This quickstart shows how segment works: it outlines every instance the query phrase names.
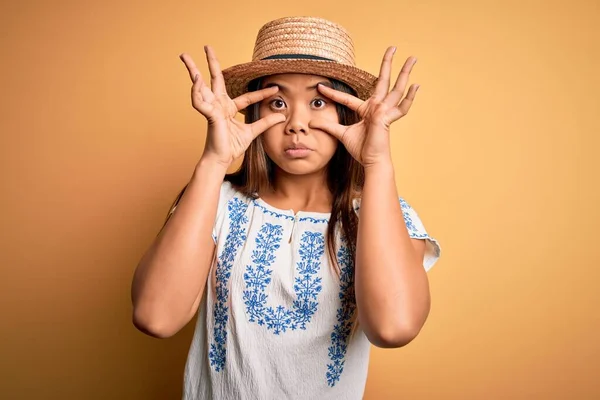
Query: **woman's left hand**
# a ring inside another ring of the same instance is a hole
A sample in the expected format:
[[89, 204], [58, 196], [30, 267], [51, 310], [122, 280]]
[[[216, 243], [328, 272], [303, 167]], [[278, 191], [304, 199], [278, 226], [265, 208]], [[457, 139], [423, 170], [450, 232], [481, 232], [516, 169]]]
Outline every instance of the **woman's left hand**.
[[339, 139], [352, 156], [366, 168], [382, 162], [390, 162], [391, 157], [390, 152], [389, 129], [392, 123], [407, 114], [412, 104], [419, 85], [412, 84], [404, 97], [404, 94], [411, 70], [416, 62], [416, 58], [410, 56], [405, 62], [393, 88], [390, 92], [389, 89], [392, 61], [395, 48], [391, 47], [386, 50], [381, 66], [379, 77], [374, 92], [370, 98], [365, 101], [346, 93], [335, 90], [322, 84], [318, 85], [319, 92], [334, 101], [356, 111], [361, 120], [354, 125], [346, 126], [327, 120], [317, 119], [310, 122], [309, 127], [322, 130]]

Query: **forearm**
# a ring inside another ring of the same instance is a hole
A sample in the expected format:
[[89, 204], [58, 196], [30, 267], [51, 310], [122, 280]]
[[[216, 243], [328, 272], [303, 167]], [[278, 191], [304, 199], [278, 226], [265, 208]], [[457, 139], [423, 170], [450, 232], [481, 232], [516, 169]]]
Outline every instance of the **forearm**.
[[183, 327], [192, 317], [198, 300], [202, 295], [214, 254], [215, 246], [211, 236], [217, 209], [220, 187], [226, 172], [224, 167], [216, 163], [203, 159], [198, 164], [177, 208], [145, 254], [136, 269], [132, 285], [132, 298], [134, 309], [134, 323], [141, 329], [154, 336], [170, 336]]
[[358, 232], [356, 259], [355, 286], [359, 320], [371, 342], [382, 347], [397, 347], [407, 343], [418, 333], [427, 318], [430, 303], [428, 278], [408, 233], [399, 202], [395, 182], [392, 161], [375, 166], [369, 167], [365, 172], [365, 182], [362, 195]]

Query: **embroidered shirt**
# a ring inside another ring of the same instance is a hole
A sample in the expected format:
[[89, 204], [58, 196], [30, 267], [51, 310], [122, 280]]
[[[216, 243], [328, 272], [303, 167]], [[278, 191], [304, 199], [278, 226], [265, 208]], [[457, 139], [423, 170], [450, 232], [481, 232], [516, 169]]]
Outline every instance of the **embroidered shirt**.
[[[337, 257], [340, 273], [331, 266], [327, 256], [326, 232], [330, 214], [276, 209], [260, 199], [249, 198], [234, 189], [226, 180], [221, 188], [213, 236], [216, 246], [216, 255], [200, 305], [194, 334], [185, 368], [183, 399], [188, 400], [227, 399], [362, 399], [366, 381], [370, 343], [359, 325], [351, 337], [352, 316], [355, 309], [352, 263], [343, 237], [337, 241]], [[440, 248], [436, 240], [429, 236], [416, 213], [404, 199], [399, 199], [410, 237], [426, 239], [425, 269], [429, 270], [440, 256]], [[353, 204], [357, 214], [361, 203], [358, 198]]]

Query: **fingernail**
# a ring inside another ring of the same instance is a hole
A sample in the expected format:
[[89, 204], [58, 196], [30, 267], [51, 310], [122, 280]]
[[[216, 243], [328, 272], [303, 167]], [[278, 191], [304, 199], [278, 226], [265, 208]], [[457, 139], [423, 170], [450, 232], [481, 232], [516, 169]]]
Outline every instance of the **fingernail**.
[[420, 88], [420, 85], [416, 85], [415, 92], [419, 90], [418, 89]]
[[393, 54], [395, 54], [397, 49], [394, 45], [393, 50]]

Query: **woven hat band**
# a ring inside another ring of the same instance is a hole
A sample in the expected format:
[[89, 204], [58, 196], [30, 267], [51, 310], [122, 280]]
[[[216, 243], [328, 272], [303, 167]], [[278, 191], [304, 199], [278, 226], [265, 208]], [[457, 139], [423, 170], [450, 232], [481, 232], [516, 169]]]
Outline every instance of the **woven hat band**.
[[331, 59], [307, 54], [276, 54], [278, 55], [267, 56], [269, 57], [262, 58], [262, 60], [281, 59], [308, 59], [312, 60], [331, 61], [336, 61]]

